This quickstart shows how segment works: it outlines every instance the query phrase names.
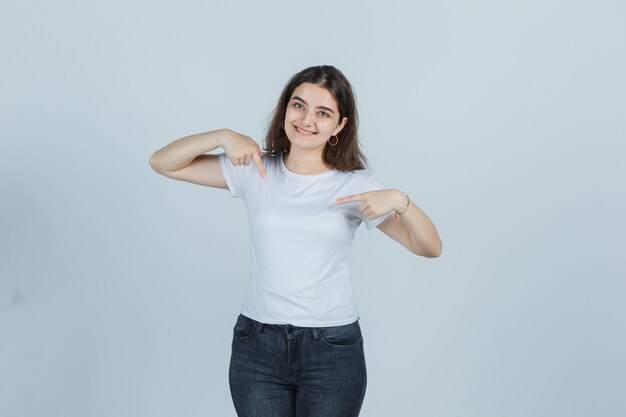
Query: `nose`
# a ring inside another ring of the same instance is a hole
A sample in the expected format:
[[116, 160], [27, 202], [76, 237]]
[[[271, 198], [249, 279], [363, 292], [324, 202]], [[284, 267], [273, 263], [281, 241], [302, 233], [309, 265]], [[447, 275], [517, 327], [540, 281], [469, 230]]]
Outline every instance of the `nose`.
[[304, 123], [308, 126], [310, 126], [312, 122], [314, 115], [313, 111], [307, 111], [303, 116], [303, 123]]

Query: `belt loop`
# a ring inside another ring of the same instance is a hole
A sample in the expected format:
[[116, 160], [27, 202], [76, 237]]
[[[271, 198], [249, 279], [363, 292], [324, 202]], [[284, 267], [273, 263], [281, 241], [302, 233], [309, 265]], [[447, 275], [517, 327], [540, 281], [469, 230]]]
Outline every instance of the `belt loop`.
[[315, 339], [316, 341], [319, 337], [318, 329], [316, 328], [311, 328], [314, 341]]
[[265, 324], [261, 322], [257, 322], [256, 327], [256, 331], [257, 333], [261, 333], [264, 325]]

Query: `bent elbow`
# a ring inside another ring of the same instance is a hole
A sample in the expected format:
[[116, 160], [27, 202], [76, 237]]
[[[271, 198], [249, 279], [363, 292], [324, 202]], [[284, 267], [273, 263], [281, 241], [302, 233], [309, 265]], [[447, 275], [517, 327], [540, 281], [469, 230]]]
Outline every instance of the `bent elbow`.
[[438, 252], [434, 252], [428, 257], [431, 258], [436, 258], [440, 257], [441, 253], [441, 250], [436, 251]]
[[153, 154], [150, 158], [148, 162], [149, 162], [149, 165], [155, 172], [160, 173], [163, 171], [159, 168], [158, 162], [158, 158], [156, 156], [156, 154]]
[[440, 257], [442, 252], [442, 242], [440, 241], [436, 248], [431, 257], [434, 258]]
[[437, 246], [433, 248], [429, 251], [424, 253], [415, 253], [417, 254], [427, 258], [437, 258], [441, 255], [442, 251], [442, 246], [441, 241]]

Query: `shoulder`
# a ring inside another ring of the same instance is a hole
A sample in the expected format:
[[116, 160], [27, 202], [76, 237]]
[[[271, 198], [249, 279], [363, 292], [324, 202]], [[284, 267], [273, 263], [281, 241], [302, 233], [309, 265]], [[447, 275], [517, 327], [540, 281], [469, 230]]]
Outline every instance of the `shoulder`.
[[358, 170], [354, 171], [356, 180], [361, 188], [362, 187], [365, 191], [369, 191], [385, 189], [385, 185], [378, 180], [371, 170], [367, 169]]
[[353, 193], [359, 193], [384, 188], [375, 178], [370, 170], [364, 169], [352, 170], [354, 171], [339, 172], [337, 178], [342, 183], [348, 186]]
[[360, 169], [348, 172], [347, 174], [349, 175], [351, 179], [357, 183], [366, 185], [375, 179], [373, 174], [370, 170], [365, 168], [366, 169]]

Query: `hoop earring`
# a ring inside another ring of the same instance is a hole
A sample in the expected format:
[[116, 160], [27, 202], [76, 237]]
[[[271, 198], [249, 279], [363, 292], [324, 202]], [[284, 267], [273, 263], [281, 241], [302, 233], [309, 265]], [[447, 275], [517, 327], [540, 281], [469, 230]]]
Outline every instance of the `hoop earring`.
[[[327, 141], [330, 146], [336, 146], [338, 142], [339, 141], [337, 136], [335, 135], [334, 137], [336, 138], [336, 142], [333, 144], [329, 142], [331, 141]], [[331, 138], [333, 137], [332, 135]]]

